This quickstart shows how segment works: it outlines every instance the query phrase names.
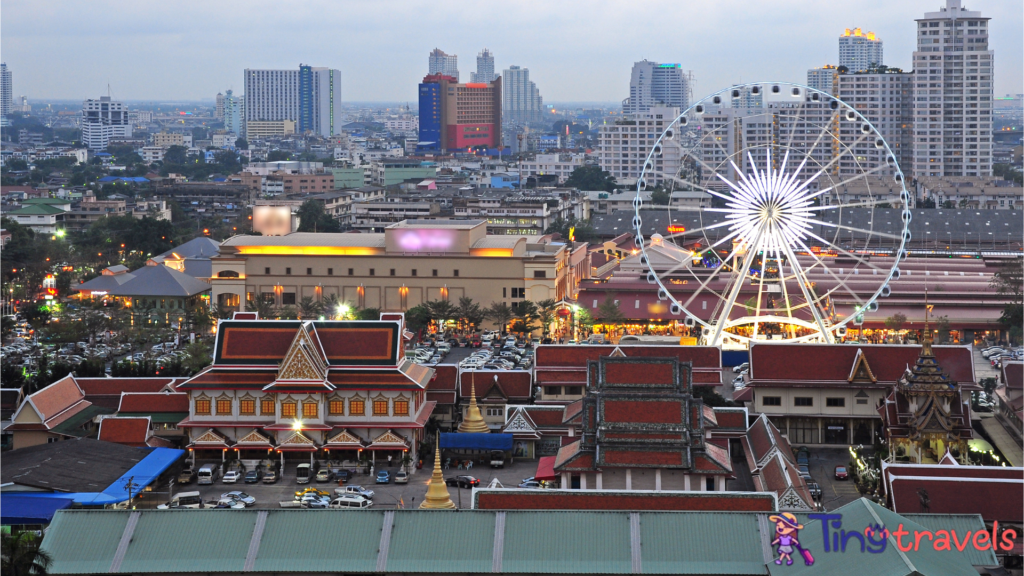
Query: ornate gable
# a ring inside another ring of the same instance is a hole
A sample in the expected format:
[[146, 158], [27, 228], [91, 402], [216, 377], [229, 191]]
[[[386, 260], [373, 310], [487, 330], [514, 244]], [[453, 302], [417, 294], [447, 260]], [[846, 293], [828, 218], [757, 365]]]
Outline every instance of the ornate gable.
[[304, 327], [299, 329], [279, 369], [278, 380], [326, 380], [327, 366], [318, 342], [311, 337]]
[[793, 487], [789, 487], [783, 491], [779, 496], [779, 510], [806, 512], [811, 512], [814, 510], [799, 495]]
[[408, 449], [408, 444], [403, 436], [401, 436], [389, 429], [384, 433], [375, 438], [371, 443], [371, 447], [398, 447]]
[[540, 436], [536, 429], [537, 427], [524, 408], [517, 408], [513, 413], [503, 428], [501, 432], [514, 434], [514, 438], [530, 438], [539, 439]]
[[250, 447], [253, 445], [258, 445], [261, 447], [266, 447], [271, 445], [270, 439], [262, 434], [257, 430], [254, 429], [236, 442], [236, 447]]
[[330, 447], [357, 448], [363, 448], [365, 444], [363, 440], [356, 435], [346, 429], [344, 429], [328, 439], [327, 445]]
[[315, 448], [315, 444], [314, 441], [307, 437], [300, 431], [294, 431], [279, 443], [279, 448], [299, 447], [304, 448], [311, 447]]
[[864, 354], [862, 349], [858, 348], [847, 382], [864, 381], [869, 381], [876, 384], [877, 380], [867, 361], [866, 355]]
[[209, 429], [194, 440], [191, 446], [196, 447], [219, 447], [224, 448], [228, 447], [226, 438], [218, 433], [213, 429]]

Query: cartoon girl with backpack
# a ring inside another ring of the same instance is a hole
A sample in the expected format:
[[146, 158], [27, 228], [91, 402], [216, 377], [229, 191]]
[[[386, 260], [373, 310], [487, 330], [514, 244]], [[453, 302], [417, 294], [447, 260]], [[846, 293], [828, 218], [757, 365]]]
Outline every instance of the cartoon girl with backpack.
[[814, 560], [809, 551], [801, 547], [797, 538], [799, 530], [804, 528], [793, 514], [787, 512], [779, 515], [772, 515], [768, 519], [776, 524], [776, 530], [775, 539], [770, 543], [777, 546], [779, 557], [775, 562], [779, 566], [785, 561], [787, 566], [793, 564], [792, 556], [794, 549], [798, 550], [805, 560], [805, 564], [809, 566], [813, 564]]

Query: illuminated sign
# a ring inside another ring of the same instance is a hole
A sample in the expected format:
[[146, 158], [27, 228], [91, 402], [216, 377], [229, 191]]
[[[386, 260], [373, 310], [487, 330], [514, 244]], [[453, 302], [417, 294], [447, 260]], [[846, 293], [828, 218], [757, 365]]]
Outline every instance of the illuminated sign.
[[104, 296], [108, 294], [108, 292], [106, 291], [92, 291], [91, 294], [93, 296]]
[[686, 231], [685, 227], [677, 225], [671, 225], [667, 227], [667, 231], [671, 233], [681, 233]]
[[456, 235], [453, 230], [433, 229], [408, 229], [397, 232], [398, 245], [404, 250], [414, 252], [422, 251], [429, 252], [440, 252], [449, 251], [455, 243]]
[[255, 206], [253, 209], [253, 230], [260, 233], [265, 236], [279, 236], [288, 234], [292, 232], [292, 221], [291, 208], [287, 206]]

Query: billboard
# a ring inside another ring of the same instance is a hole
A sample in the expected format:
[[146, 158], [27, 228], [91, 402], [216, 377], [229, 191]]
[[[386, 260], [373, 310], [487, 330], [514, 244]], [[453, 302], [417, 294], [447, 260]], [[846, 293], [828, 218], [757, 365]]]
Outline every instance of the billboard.
[[253, 230], [260, 233], [265, 236], [279, 236], [291, 233], [294, 229], [293, 215], [289, 206], [255, 206], [253, 209]]

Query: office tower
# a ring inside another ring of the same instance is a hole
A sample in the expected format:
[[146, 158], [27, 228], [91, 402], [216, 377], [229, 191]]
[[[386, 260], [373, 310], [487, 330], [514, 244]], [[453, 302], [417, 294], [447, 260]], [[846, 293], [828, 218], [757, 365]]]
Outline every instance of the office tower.
[[219, 120], [224, 120], [224, 96], [222, 93], [218, 93], [215, 98], [215, 118]]
[[763, 90], [759, 91], [755, 94], [751, 87], [744, 87], [734, 86], [729, 93], [731, 107], [741, 109], [762, 108], [764, 104], [763, 95]]
[[829, 94], [833, 94], [835, 88], [834, 84], [837, 71], [837, 67], [833, 65], [826, 65], [819, 68], [809, 69], [807, 73], [807, 86]]
[[503, 71], [502, 82], [504, 92], [502, 96], [502, 103], [503, 114], [508, 118], [514, 121], [521, 122], [539, 121], [543, 115], [544, 111], [543, 100], [534, 82], [530, 81], [528, 69], [513, 65]]
[[290, 120], [296, 122], [298, 132], [311, 132], [325, 137], [340, 134], [341, 75], [339, 70], [302, 65], [296, 70], [265, 70], [245, 69], [244, 122]]
[[[614, 177], [620, 184], [627, 185], [633, 184], [639, 176], [647, 156], [656, 140], [670, 123], [680, 114], [679, 107], [662, 107], [654, 106], [645, 111], [630, 115], [613, 123], [599, 126], [598, 145], [597, 147], [600, 167]], [[648, 172], [647, 181], [650, 188], [660, 183], [670, 187], [673, 183], [672, 178], [679, 173], [683, 151], [681, 146], [682, 138], [663, 140], [663, 152], [653, 160], [652, 170]]]
[[0, 63], [0, 116], [4, 117], [11, 112], [12, 100], [12, 74], [5, 63]]
[[130, 138], [133, 132], [127, 109], [123, 103], [112, 101], [108, 95], [95, 100], [91, 99], [84, 101], [82, 115], [82, 141], [89, 149], [101, 151], [106, 149], [111, 138]]
[[459, 79], [459, 74], [457, 60], [457, 55], [449, 55], [439, 49], [435, 48], [429, 55], [428, 62], [428, 75], [443, 75], [453, 77], [457, 83]]
[[937, 176], [990, 176], [992, 169], [992, 109], [994, 52], [988, 49], [988, 20], [978, 11], [969, 11], [961, 5], [961, 0], [946, 0], [946, 5], [937, 12], [929, 12], [917, 20], [918, 38], [917, 50], [913, 54], [915, 80], [914, 99], [914, 150], [913, 173], [914, 177]]
[[471, 82], [476, 83], [485, 83], [493, 81], [496, 77], [495, 73], [494, 60], [493, 54], [486, 48], [481, 51], [477, 57], [477, 71], [471, 74]]
[[845, 66], [851, 72], [866, 70], [874, 66], [879, 66], [883, 64], [883, 43], [873, 32], [869, 32], [865, 35], [859, 27], [852, 30], [846, 28], [839, 38], [839, 66]]
[[426, 76], [419, 86], [419, 148], [442, 151], [472, 148], [495, 148], [501, 145], [502, 109], [502, 81], [500, 77], [488, 83], [459, 84], [453, 76], [436, 74]]
[[235, 97], [232, 90], [227, 90], [223, 99], [224, 115], [224, 122], [225, 130], [239, 137], [244, 137], [245, 133], [244, 112], [243, 113], [244, 101], [243, 97]]
[[634, 114], [647, 111], [653, 106], [674, 106], [683, 110], [688, 107], [690, 96], [690, 76], [682, 71], [681, 64], [664, 64], [643, 60], [634, 64], [631, 75], [629, 97], [622, 101], [623, 114]]
[[[909, 173], [913, 159], [913, 144], [914, 74], [889, 71], [885, 73], [849, 73], [836, 75], [835, 94], [842, 100], [853, 106], [874, 125], [891, 149], [900, 167], [905, 173]], [[859, 120], [851, 122], [840, 116], [839, 121], [839, 146], [851, 148], [852, 155], [843, 156], [838, 163], [840, 176], [851, 176], [886, 165], [885, 151], [876, 147], [873, 138], [863, 138]], [[894, 174], [893, 170], [885, 169], [878, 174]]]

